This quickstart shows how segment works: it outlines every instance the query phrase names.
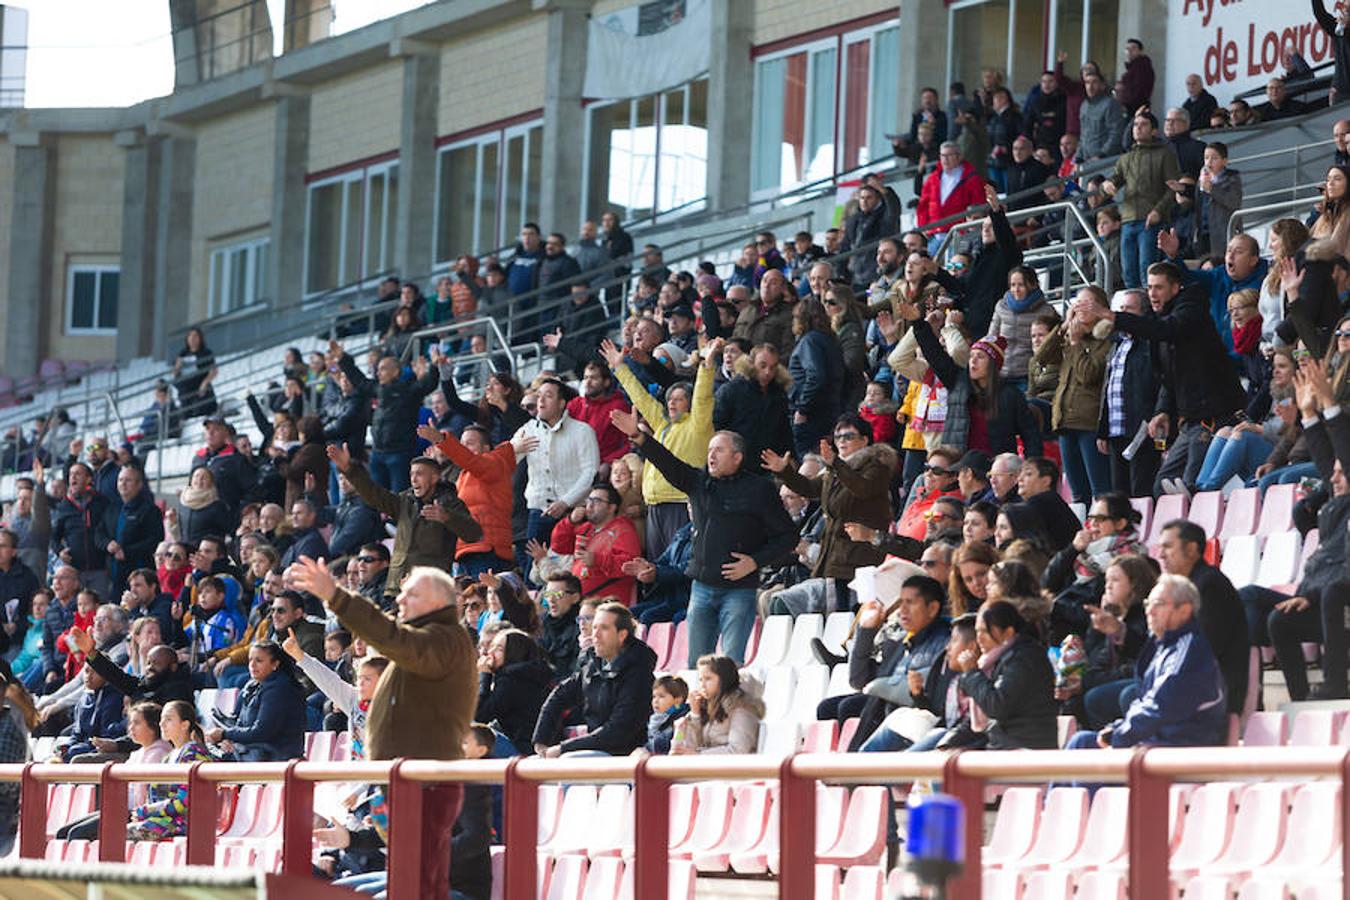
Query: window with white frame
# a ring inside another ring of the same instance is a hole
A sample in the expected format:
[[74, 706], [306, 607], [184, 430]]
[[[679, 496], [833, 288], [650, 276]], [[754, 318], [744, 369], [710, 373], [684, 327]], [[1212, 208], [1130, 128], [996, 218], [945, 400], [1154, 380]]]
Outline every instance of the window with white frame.
[[388, 269], [392, 263], [397, 206], [398, 162], [390, 161], [356, 169], [315, 182], [309, 185], [306, 239], [306, 293], [310, 295], [358, 283]]
[[209, 315], [217, 316], [260, 303], [267, 299], [266, 292], [269, 274], [270, 256], [270, 238], [258, 238], [212, 249], [210, 257]]
[[825, 179], [892, 154], [885, 133], [896, 131], [897, 87], [899, 72], [897, 24], [890, 22], [759, 55], [755, 64], [752, 128], [751, 190], [761, 195], [779, 192], [801, 184]]
[[93, 265], [81, 264], [68, 267], [65, 334], [111, 334], [116, 332], [120, 269], [117, 265]]
[[621, 219], [641, 218], [656, 212], [699, 210], [706, 195], [707, 163], [707, 78], [702, 78], [657, 94], [611, 102], [593, 104], [588, 108], [585, 177], [586, 218], [597, 219], [606, 211], [615, 211]]
[[523, 223], [538, 220], [541, 187], [543, 126], [538, 120], [495, 129], [441, 147], [438, 158], [435, 240], [434, 248], [437, 265], [450, 263], [461, 254], [487, 252], [511, 244]]

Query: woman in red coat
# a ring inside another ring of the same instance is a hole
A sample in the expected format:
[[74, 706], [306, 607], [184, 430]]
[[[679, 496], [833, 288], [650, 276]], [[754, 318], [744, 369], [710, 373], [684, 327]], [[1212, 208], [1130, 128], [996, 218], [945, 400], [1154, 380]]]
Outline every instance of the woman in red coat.
[[456, 553], [457, 573], [476, 577], [486, 571], [503, 572], [514, 567], [511, 515], [513, 502], [512, 478], [516, 465], [515, 447], [508, 440], [493, 448], [487, 430], [475, 424], [465, 428], [460, 439], [425, 424], [418, 428], [418, 435], [433, 444], [462, 470], [455, 485], [459, 496], [483, 530], [483, 539], [476, 542], [460, 542]]

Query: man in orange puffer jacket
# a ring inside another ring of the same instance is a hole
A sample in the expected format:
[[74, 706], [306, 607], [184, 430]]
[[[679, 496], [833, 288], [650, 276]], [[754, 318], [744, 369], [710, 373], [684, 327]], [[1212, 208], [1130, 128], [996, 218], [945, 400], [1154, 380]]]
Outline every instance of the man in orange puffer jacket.
[[514, 567], [511, 515], [513, 503], [512, 478], [516, 465], [516, 451], [509, 440], [493, 448], [487, 431], [479, 425], [470, 425], [463, 430], [460, 440], [425, 423], [417, 429], [419, 436], [430, 442], [461, 470], [456, 483], [457, 494], [484, 531], [482, 539], [474, 542], [460, 542], [455, 555], [458, 574], [477, 576], [487, 571], [504, 572]]

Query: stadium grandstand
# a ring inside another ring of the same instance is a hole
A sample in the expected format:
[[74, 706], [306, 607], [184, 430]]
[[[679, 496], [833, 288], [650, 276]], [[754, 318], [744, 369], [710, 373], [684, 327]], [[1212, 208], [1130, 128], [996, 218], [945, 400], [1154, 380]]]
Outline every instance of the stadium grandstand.
[[26, 107], [9, 67], [28, 19], [0, 8], [0, 341], [0, 874], [3, 896], [355, 897], [563, 900], [735, 897], [1005, 900], [1312, 900], [1345, 897], [1350, 786], [1350, 106], [1350, 6], [1138, 0], [819, 0], [405, 0], [349, 29], [351, 0], [168, 0], [173, 91], [124, 108]]

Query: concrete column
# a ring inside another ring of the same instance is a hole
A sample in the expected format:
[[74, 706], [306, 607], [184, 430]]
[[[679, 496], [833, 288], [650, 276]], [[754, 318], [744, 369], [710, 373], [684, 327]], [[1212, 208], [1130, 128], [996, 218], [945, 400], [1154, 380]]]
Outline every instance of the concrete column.
[[51, 284], [51, 270], [56, 183], [56, 152], [54, 142], [44, 134], [10, 134], [15, 156], [13, 178], [12, 215], [16, 227], [11, 229], [7, 299], [0, 307], [0, 328], [4, 335], [4, 372], [12, 376], [35, 374], [46, 339], [47, 315], [62, 315], [64, 310], [62, 287]]
[[170, 344], [169, 335], [187, 327], [191, 276], [191, 251], [196, 141], [189, 137], [178, 135], [158, 139], [158, 167], [157, 211], [154, 230], [153, 302], [151, 315], [150, 344], [146, 352], [163, 360], [177, 347]]
[[[1168, 17], [1168, 5], [1166, 0], [1121, 0], [1118, 15], [1118, 26], [1117, 57], [1113, 68], [1118, 74], [1124, 71], [1123, 49], [1126, 40], [1137, 37], [1144, 45], [1144, 52], [1150, 57], [1155, 74], [1155, 83], [1152, 99], [1154, 110], [1161, 122], [1170, 77], [1166, 64], [1166, 25]], [[1188, 72], [1184, 70], [1173, 77], [1183, 79]], [[1199, 70], [1199, 55], [1193, 70]]]
[[274, 308], [282, 308], [302, 303], [305, 281], [305, 242], [307, 195], [305, 180], [310, 130], [310, 100], [308, 96], [283, 94], [276, 98], [275, 125], [273, 207], [271, 221], [271, 255], [268, 298]]
[[906, 131], [913, 110], [917, 108], [921, 89], [925, 86], [936, 86], [945, 98], [947, 88], [942, 82], [947, 66], [947, 8], [942, 0], [908, 0], [900, 4], [899, 21], [899, 79], [895, 120], [887, 130], [895, 132]]
[[[586, 63], [587, 29], [591, 0], [550, 0], [546, 4], [549, 11], [546, 60], [543, 141], [539, 223], [546, 233], [555, 229], [574, 239], [581, 221], [582, 209], [581, 189], [583, 168], [585, 115], [581, 103]], [[536, 9], [546, 5], [535, 0]], [[519, 223], [507, 223], [512, 229]]]
[[724, 210], [748, 203], [750, 195], [750, 163], [752, 148], [752, 116], [747, 113], [746, 97], [753, 82], [753, 68], [750, 53], [754, 11], [754, 4], [740, 0], [711, 0], [711, 27], [712, 43], [709, 62], [707, 195], [709, 209]]
[[159, 173], [160, 141], [146, 139], [139, 130], [116, 134], [115, 141], [126, 150], [116, 353], [117, 361], [124, 362], [148, 352], [153, 342], [155, 278], [156, 272], [160, 177]]
[[393, 268], [411, 277], [419, 277], [430, 272], [434, 259], [435, 191], [430, 187], [436, 183], [436, 149], [435, 144], [439, 98], [440, 57], [438, 52], [410, 54], [403, 59], [402, 113]]

